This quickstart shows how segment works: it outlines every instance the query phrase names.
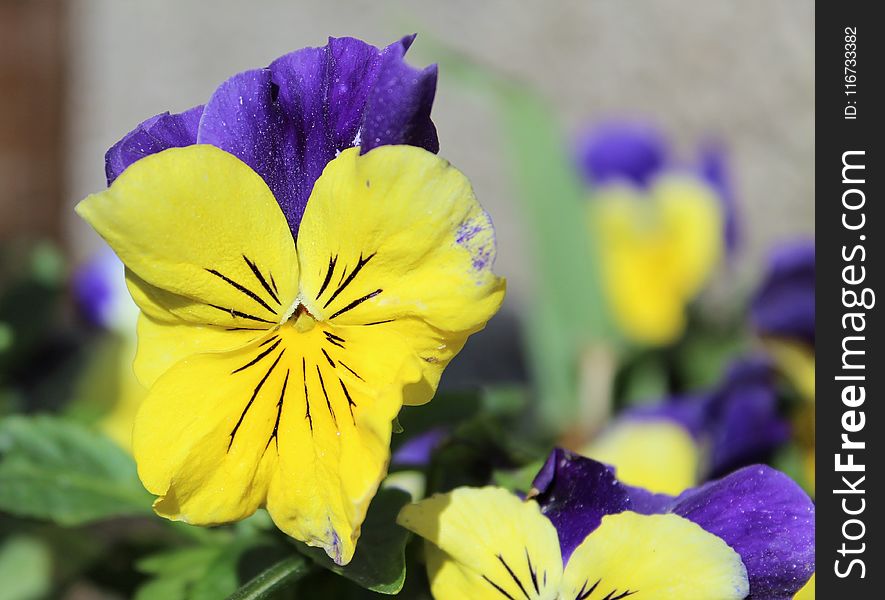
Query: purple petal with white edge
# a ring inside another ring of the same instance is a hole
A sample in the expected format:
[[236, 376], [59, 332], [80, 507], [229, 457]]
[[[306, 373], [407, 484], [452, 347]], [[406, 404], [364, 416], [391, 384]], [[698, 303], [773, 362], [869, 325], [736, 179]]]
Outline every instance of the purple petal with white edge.
[[131, 164], [144, 157], [170, 148], [187, 146], [196, 143], [198, 126], [204, 107], [200, 105], [178, 114], [162, 113], [144, 121], [110, 148], [105, 154], [105, 168], [108, 186]]
[[668, 145], [662, 133], [649, 124], [638, 121], [609, 121], [588, 129], [578, 140], [576, 146], [576, 157], [581, 173], [591, 185], [601, 184], [616, 180], [628, 181], [640, 186], [646, 186], [654, 176], [658, 174], [665, 165], [668, 153]]
[[685, 492], [674, 501], [670, 511], [692, 521], [721, 538], [740, 554], [747, 569], [750, 583], [750, 600], [789, 600], [801, 588], [814, 572], [814, 539], [815, 533], [814, 504], [805, 492], [787, 476], [767, 466], [755, 465], [740, 470], [724, 478]]
[[564, 564], [586, 536], [598, 527], [603, 516], [622, 512], [631, 508], [630, 491], [617, 481], [613, 468], [591, 459], [557, 448], [550, 455], [533, 482], [534, 498], [539, 504], [542, 512], [554, 525], [558, 533]]
[[790, 430], [788, 422], [779, 413], [774, 370], [767, 358], [760, 356], [751, 356], [737, 361], [730, 367], [722, 383], [709, 399], [707, 407], [707, 431], [711, 445], [710, 477], [715, 477], [723, 475], [737, 468], [766, 459], [789, 438]]
[[750, 315], [754, 326], [763, 334], [798, 339], [812, 346], [815, 341], [815, 247], [813, 240], [799, 240], [778, 246], [770, 255], [767, 273], [751, 304]]
[[434, 452], [449, 436], [449, 431], [447, 427], [436, 427], [417, 435], [401, 444], [392, 455], [391, 460], [392, 466], [409, 467], [422, 467], [428, 465]]
[[725, 149], [720, 143], [710, 140], [701, 145], [699, 170], [702, 177], [716, 192], [722, 204], [724, 217], [724, 234], [726, 249], [729, 256], [733, 256], [740, 243], [740, 226], [737, 202], [732, 179], [728, 169], [728, 163]]

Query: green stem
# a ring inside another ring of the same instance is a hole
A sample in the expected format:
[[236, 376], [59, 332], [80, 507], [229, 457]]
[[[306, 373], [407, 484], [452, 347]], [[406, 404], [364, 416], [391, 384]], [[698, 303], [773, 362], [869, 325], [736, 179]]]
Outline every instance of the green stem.
[[258, 600], [269, 597], [272, 593], [280, 590], [295, 582], [308, 572], [310, 567], [305, 557], [296, 554], [279, 561], [255, 577], [230, 596], [227, 600]]

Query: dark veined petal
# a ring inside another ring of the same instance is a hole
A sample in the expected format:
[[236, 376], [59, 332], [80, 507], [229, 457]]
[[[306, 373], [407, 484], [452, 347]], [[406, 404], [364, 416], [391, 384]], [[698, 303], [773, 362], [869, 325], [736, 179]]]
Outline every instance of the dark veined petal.
[[398, 523], [426, 540], [428, 573], [434, 598], [438, 600], [517, 600], [553, 600], [557, 598], [562, 574], [562, 567], [556, 533], [548, 520], [543, 517], [534, 501], [524, 501], [502, 488], [459, 488], [447, 494], [439, 494], [403, 508], [398, 518]]
[[688, 520], [676, 515], [643, 515], [627, 511], [619, 514], [605, 516], [599, 527], [582, 542], [572, 555], [565, 568], [561, 598], [585, 600], [621, 600], [634, 597], [658, 600], [744, 600], [748, 590], [747, 572], [738, 554], [721, 539]]
[[104, 238], [127, 267], [130, 290], [140, 308], [155, 319], [175, 322], [179, 320], [234, 329], [268, 329], [283, 321], [297, 296], [298, 274], [295, 245], [285, 219], [265, 182], [236, 157], [210, 145], [194, 145], [182, 148], [172, 148], [138, 161], [125, 171], [106, 191], [86, 197], [75, 209]]
[[707, 531], [720, 537], [739, 553], [747, 569], [750, 583], [750, 598], [761, 600], [788, 600], [805, 584], [814, 571], [814, 504], [805, 492], [787, 476], [767, 466], [755, 465], [740, 470], [726, 477], [682, 494], [673, 502], [670, 511], [696, 523]]

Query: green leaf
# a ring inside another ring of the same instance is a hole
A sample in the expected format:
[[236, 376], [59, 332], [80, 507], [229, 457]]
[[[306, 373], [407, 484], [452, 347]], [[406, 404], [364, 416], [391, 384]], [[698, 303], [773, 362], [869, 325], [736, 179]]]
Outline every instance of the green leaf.
[[190, 548], [171, 550], [150, 556], [139, 561], [136, 566], [139, 571], [154, 576], [151, 580], [139, 587], [134, 600], [169, 600], [186, 598], [190, 587], [205, 574], [211, 563], [217, 559], [223, 550], [224, 546], [199, 546]]
[[531, 489], [534, 479], [545, 463], [544, 459], [533, 462], [514, 470], [501, 470], [493, 472], [493, 482], [497, 485], [514, 492], [527, 492]]
[[227, 597], [236, 592], [241, 585], [246, 584], [282, 558], [290, 557], [294, 551], [286, 545], [274, 544], [272, 539], [254, 529], [247, 529], [236, 539], [210, 540], [199, 546], [162, 552], [143, 559], [136, 565], [139, 571], [154, 576], [151, 580], [140, 587], [136, 596], [137, 600], [155, 600], [177, 598], [192, 600], [214, 600]]
[[152, 498], [143, 488], [137, 477], [134, 461], [120, 448], [104, 436], [83, 426], [50, 416], [12, 416], [4, 419], [0, 426], [0, 509], [17, 515], [51, 520], [62, 525], [75, 525], [112, 517], [152, 514]]
[[328, 557], [322, 549], [309, 547], [301, 542], [294, 542], [299, 551], [311, 558], [315, 563], [353, 581], [363, 587], [382, 594], [397, 594], [402, 589], [405, 578], [405, 548], [408, 538], [408, 532], [396, 524], [395, 520], [401, 508], [410, 501], [410, 495], [398, 489], [381, 489], [373, 500], [362, 528], [361, 534], [353, 560], [346, 566], [337, 565]]
[[208, 566], [190, 590], [187, 600], [214, 600], [228, 596], [236, 592], [240, 586], [246, 584], [280, 561], [290, 558], [294, 552], [290, 546], [280, 544], [274, 545], [264, 536], [237, 540], [225, 547]]
[[41, 540], [28, 536], [16, 536], [8, 539], [0, 545], [0, 596], [5, 600], [34, 600], [47, 597], [51, 584], [51, 575], [52, 567], [50, 550]]

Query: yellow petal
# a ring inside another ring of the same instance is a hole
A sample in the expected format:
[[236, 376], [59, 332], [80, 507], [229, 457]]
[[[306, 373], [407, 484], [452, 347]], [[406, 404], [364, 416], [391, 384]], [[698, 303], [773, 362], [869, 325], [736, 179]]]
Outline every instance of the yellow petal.
[[631, 511], [604, 517], [600, 526], [581, 543], [570, 558], [563, 577], [562, 592], [564, 598], [587, 597], [586, 592], [594, 588], [593, 598], [619, 598], [623, 597], [652, 598], [656, 600], [741, 600], [749, 594], [747, 573], [739, 555], [722, 540], [693, 523], [677, 515], [640, 515]]
[[87, 197], [75, 209], [110, 245], [131, 272], [129, 289], [138, 288], [132, 295], [144, 311], [159, 319], [164, 310], [184, 320], [227, 327], [267, 328], [283, 321], [297, 296], [298, 270], [294, 242], [285, 218], [264, 180], [239, 159], [213, 146], [197, 145], [171, 149], [143, 158], [129, 167], [106, 191]]
[[147, 490], [160, 497], [154, 507], [161, 516], [200, 525], [210, 525], [234, 521], [249, 516], [264, 502], [272, 468], [277, 464], [276, 452], [268, 450], [287, 367], [280, 358], [284, 350], [277, 345], [272, 352], [253, 363], [271, 344], [254, 343], [248, 347], [225, 353], [195, 355], [184, 359], [163, 374], [151, 388], [136, 417], [133, 438], [133, 448], [140, 477]]
[[312, 316], [342, 326], [375, 327], [408, 342], [424, 365], [425, 377], [405, 398], [411, 404], [426, 402], [432, 396], [443, 368], [460, 349], [469, 334], [478, 331], [499, 308], [504, 296], [504, 282], [491, 272], [495, 252], [494, 233], [490, 219], [477, 202], [467, 179], [447, 162], [422, 149], [408, 146], [383, 146], [360, 157], [359, 149], [349, 149], [329, 163], [316, 183], [300, 226], [297, 245], [302, 270], [301, 299]]
[[[115, 396], [115, 401], [110, 411], [102, 417], [98, 424], [100, 429], [118, 444], [122, 448], [131, 453], [133, 424], [138, 410], [147, 393], [145, 387], [138, 381], [133, 372], [132, 365], [132, 357], [134, 353], [134, 341], [129, 338], [124, 340], [122, 348], [114, 346], [117, 374], [115, 380], [116, 385], [112, 386]], [[108, 376], [105, 371], [104, 377]]]
[[142, 385], [149, 387], [168, 369], [181, 360], [194, 354], [229, 351], [247, 345], [266, 332], [247, 329], [239, 330], [209, 325], [198, 325], [181, 320], [166, 322], [156, 320], [143, 312], [139, 317], [137, 327], [138, 339], [135, 360], [131, 366]]
[[314, 322], [305, 314], [294, 324], [288, 324], [279, 331], [285, 346], [292, 349], [290, 363], [291, 377], [277, 433], [279, 464], [270, 483], [267, 508], [277, 526], [290, 535], [311, 545], [322, 547], [336, 563], [345, 564], [351, 560], [368, 506], [387, 470], [392, 421], [401, 408], [403, 388], [421, 379], [421, 365], [401, 339], [371, 327], [338, 328]]
[[687, 301], [696, 295], [709, 278], [714, 268], [721, 258], [724, 247], [723, 236], [723, 217], [721, 203], [710, 188], [694, 178], [679, 176], [668, 176], [660, 179], [652, 189], [653, 201], [657, 202], [660, 208], [661, 222], [668, 238], [669, 249], [672, 254], [674, 282]]
[[[392, 420], [401, 407], [403, 387], [421, 378], [418, 361], [398, 337], [383, 335], [374, 328], [334, 328], [314, 321], [305, 312], [261, 339], [237, 350], [189, 356], [175, 365], [157, 380], [138, 415], [133, 442], [141, 479], [150, 492], [161, 496], [154, 508], [164, 517], [205, 525], [242, 519], [264, 504], [278, 527], [295, 538], [323, 548], [337, 563], [346, 564], [352, 557], [368, 506], [387, 470]], [[182, 338], [198, 330], [193, 325], [180, 328]]]
[[708, 279], [722, 252], [722, 218], [718, 201], [710, 190], [701, 183], [686, 177], [667, 177], [659, 180], [646, 196], [631, 188], [614, 186], [600, 192], [590, 206], [594, 216], [595, 236], [599, 243], [602, 277], [613, 315], [626, 335], [638, 342], [657, 345], [669, 343], [680, 336], [685, 326], [685, 307]]
[[815, 400], [815, 356], [814, 349], [800, 342], [776, 337], [769, 337], [764, 340], [764, 344], [774, 359], [779, 369], [796, 389], [803, 399], [813, 404]]
[[556, 598], [562, 574], [561, 555], [556, 531], [548, 519], [543, 517], [536, 502], [521, 500], [504, 489], [488, 487], [484, 488], [459, 488], [448, 494], [440, 494], [403, 508], [398, 519], [399, 524], [427, 540], [428, 573], [434, 598], [440, 600], [523, 598], [552, 600]]
[[675, 495], [696, 484], [699, 465], [699, 450], [693, 438], [686, 429], [670, 421], [658, 420], [628, 420], [617, 423], [581, 452], [584, 455], [615, 467], [620, 481], [630, 485], [644, 488], [655, 493]]
[[794, 600], [815, 600], [815, 575], [813, 574], [809, 581], [804, 585], [794, 597]]

